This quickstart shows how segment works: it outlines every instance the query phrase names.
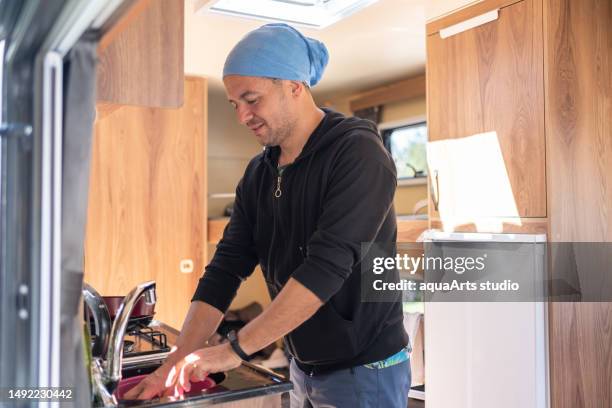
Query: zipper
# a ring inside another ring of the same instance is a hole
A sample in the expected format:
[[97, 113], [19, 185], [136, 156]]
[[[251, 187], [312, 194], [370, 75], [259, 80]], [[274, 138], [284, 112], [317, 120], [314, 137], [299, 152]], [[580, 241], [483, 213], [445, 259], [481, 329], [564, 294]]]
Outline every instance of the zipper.
[[280, 198], [282, 194], [281, 187], [282, 176], [278, 174], [277, 178], [277, 182], [276, 189], [274, 192], [274, 197], [278, 199], [279, 198]]
[[[276, 182], [276, 187], [273, 194], [274, 198], [272, 198], [273, 222], [273, 231], [271, 239], [270, 246], [268, 253], [268, 270], [271, 276], [272, 281], [276, 287], [278, 283], [277, 271], [275, 267], [273, 267], [274, 249], [274, 243], [278, 238], [278, 234], [279, 232], [283, 238], [285, 236], [283, 227], [282, 226], [282, 219], [280, 215], [280, 203], [279, 199], [282, 195], [281, 185], [282, 179], [282, 175], [277, 173]], [[268, 163], [271, 170], [279, 171]]]
[[282, 195], [282, 191], [281, 187], [283, 175], [287, 169], [285, 169], [282, 174], [277, 172], [276, 181], [276, 186], [273, 195], [275, 199], [273, 199], [273, 213], [276, 221], [278, 219], [278, 227], [283, 238], [286, 239], [285, 230], [283, 227], [283, 218], [281, 217], [280, 204], [281, 206], [280, 199]]

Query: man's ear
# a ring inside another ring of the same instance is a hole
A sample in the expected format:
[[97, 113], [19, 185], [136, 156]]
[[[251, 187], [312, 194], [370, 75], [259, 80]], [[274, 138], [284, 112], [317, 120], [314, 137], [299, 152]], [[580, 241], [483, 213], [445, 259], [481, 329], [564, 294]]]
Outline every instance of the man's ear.
[[293, 96], [299, 96], [304, 90], [304, 86], [301, 82], [297, 81], [290, 81], [289, 83], [292, 97]]

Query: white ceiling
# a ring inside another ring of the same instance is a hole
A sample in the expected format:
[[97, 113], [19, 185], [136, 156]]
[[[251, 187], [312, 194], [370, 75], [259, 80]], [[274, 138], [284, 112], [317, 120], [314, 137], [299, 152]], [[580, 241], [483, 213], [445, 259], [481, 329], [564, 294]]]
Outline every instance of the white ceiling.
[[[319, 39], [326, 44], [330, 55], [330, 61], [322, 80], [313, 90], [319, 98], [328, 98], [352, 93], [424, 72], [425, 66], [425, 0], [380, 0], [374, 4], [323, 30], [300, 29], [305, 35]], [[221, 74], [225, 58], [231, 49], [247, 32], [260, 26], [266, 22], [208, 13], [195, 15], [195, 0], [186, 0], [185, 11], [185, 73], [208, 77], [212, 87], [222, 87]]]

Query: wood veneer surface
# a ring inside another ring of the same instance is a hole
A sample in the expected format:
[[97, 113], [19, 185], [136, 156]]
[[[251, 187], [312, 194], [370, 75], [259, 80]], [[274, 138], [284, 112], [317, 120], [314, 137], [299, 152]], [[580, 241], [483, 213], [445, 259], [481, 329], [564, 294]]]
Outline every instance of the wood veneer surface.
[[399, 101], [406, 100], [417, 97], [424, 97], [426, 92], [426, 82], [425, 75], [419, 75], [384, 86], [379, 87], [363, 93], [351, 98], [349, 105], [352, 112], [370, 107], [388, 104]]
[[[95, 130], [90, 183], [85, 266], [85, 280], [92, 285], [103, 295], [124, 295], [138, 283], [149, 280], [157, 281], [156, 318], [174, 327], [181, 327], [192, 296], [206, 261], [206, 129], [206, 81], [199, 78], [190, 78], [185, 81], [185, 105], [179, 109], [144, 108], [125, 106], [112, 112], [95, 124]], [[180, 272], [180, 262], [186, 259], [193, 260], [193, 273]]]
[[[612, 65], [612, 3], [608, 0], [544, 0], [545, 41], [546, 63], [546, 121], [549, 237], [550, 241], [582, 242], [612, 241]], [[549, 306], [551, 400], [553, 408], [612, 407], [612, 303], [553, 303]], [[553, 269], [551, 273], [554, 279], [557, 272]]]
[[481, 0], [472, 5], [432, 21], [426, 25], [426, 31], [427, 35], [435, 34], [440, 30], [478, 16], [495, 9], [506, 7], [522, 0]]
[[100, 49], [97, 84], [97, 101], [119, 104], [155, 107], [180, 107], [183, 103], [184, 55], [184, 2], [179, 0], [141, 0], [130, 13], [136, 15], [124, 25], [123, 20], [117, 22], [121, 29], [118, 34], [111, 28], [112, 40], [103, 41]]
[[[542, 26], [542, 5], [540, 0], [524, 0], [500, 10], [497, 20], [442, 40], [438, 33], [427, 36], [427, 92], [429, 141], [434, 141], [468, 136], [480, 133], [495, 131], [519, 217], [546, 217], [545, 155]], [[430, 202], [430, 218], [439, 218], [433, 206]], [[516, 217], [517, 214], [491, 214], [500, 217]], [[491, 191], [491, 198], [495, 197], [494, 185]], [[450, 196], [443, 191], [440, 196]], [[473, 160], [479, 160], [476, 152]]]

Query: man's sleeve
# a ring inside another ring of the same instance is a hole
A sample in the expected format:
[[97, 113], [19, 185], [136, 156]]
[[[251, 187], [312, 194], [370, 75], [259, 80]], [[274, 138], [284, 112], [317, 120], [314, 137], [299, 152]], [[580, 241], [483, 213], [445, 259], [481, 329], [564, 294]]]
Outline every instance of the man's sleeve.
[[225, 313], [229, 307], [242, 281], [251, 275], [258, 261], [253, 239], [253, 230], [246, 211], [244, 200], [244, 177], [236, 188], [236, 197], [231, 218], [223, 233], [223, 237], [218, 244], [213, 258], [206, 268], [191, 301], [202, 301]]
[[327, 302], [341, 287], [350, 274], [354, 266], [362, 260], [361, 244], [374, 241], [392, 205], [397, 182], [395, 166], [381, 142], [370, 135], [355, 135], [343, 148], [336, 160], [324, 199], [322, 212], [315, 231], [307, 245], [307, 255], [303, 263], [294, 272], [292, 277], [309, 289], [323, 302]]

